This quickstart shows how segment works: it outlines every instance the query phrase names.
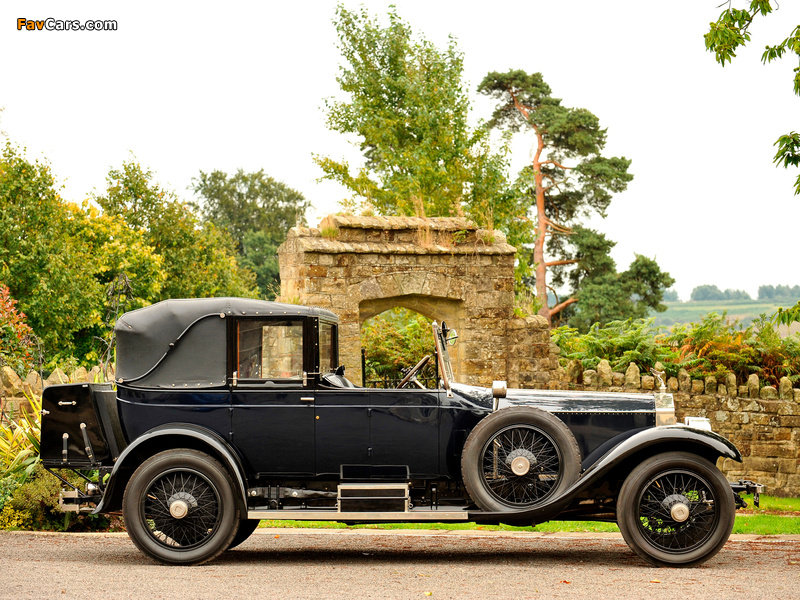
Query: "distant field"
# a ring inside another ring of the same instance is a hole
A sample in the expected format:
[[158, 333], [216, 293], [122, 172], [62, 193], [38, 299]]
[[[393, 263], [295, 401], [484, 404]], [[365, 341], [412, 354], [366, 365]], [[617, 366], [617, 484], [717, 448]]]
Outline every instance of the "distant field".
[[[669, 327], [677, 323], [687, 323], [700, 321], [703, 315], [713, 312], [720, 314], [727, 311], [727, 316], [731, 321], [738, 320], [746, 326], [761, 314], [771, 315], [781, 307], [786, 308], [794, 305], [796, 301], [775, 301], [737, 300], [735, 301], [665, 302], [669, 309], [663, 313], [654, 314], [656, 325]], [[791, 328], [791, 332], [800, 331], [800, 325], [796, 324]]]

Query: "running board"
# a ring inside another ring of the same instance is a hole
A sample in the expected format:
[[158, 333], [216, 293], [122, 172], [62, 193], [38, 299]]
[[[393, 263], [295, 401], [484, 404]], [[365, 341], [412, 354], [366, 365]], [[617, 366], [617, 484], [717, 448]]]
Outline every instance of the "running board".
[[413, 509], [409, 511], [375, 512], [342, 512], [334, 509], [322, 510], [294, 509], [284, 509], [280, 510], [251, 510], [247, 512], [247, 519], [295, 520], [302, 521], [339, 521], [348, 522], [353, 521], [376, 522], [465, 522], [469, 520], [469, 514], [467, 510], [450, 511]]

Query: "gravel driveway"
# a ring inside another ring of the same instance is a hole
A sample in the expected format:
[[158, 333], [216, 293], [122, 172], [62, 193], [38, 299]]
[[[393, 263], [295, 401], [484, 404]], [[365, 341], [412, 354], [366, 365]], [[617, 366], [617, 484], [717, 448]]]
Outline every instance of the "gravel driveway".
[[263, 598], [297, 599], [310, 598], [448, 598], [513, 599], [536, 598], [649, 599], [734, 598], [782, 600], [800, 598], [800, 536], [763, 537], [735, 536], [716, 557], [701, 567], [686, 569], [658, 569], [647, 566], [630, 551], [618, 534], [554, 534], [466, 531], [421, 531], [260, 529], [246, 542], [210, 564], [197, 567], [166, 567], [153, 563], [138, 552], [125, 534], [67, 534], [0, 532], [0, 599], [98, 599], [161, 598], [169, 600]]

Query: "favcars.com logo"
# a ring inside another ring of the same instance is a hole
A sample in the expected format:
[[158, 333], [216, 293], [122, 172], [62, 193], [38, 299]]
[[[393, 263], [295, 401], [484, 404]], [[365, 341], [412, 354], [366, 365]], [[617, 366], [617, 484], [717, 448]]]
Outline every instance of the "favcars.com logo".
[[61, 20], [52, 18], [48, 18], [43, 20], [31, 20], [24, 18], [17, 18], [17, 30], [38, 31], [44, 30], [51, 31], [117, 31], [117, 20], [89, 20], [82, 22], [79, 20]]

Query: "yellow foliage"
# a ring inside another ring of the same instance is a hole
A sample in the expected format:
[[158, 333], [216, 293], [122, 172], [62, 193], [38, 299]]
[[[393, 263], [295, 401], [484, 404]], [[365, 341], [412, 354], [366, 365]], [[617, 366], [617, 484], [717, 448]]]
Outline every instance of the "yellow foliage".
[[30, 514], [25, 511], [19, 511], [12, 508], [7, 504], [0, 513], [0, 529], [4, 530], [25, 529], [30, 529], [32, 522]]

